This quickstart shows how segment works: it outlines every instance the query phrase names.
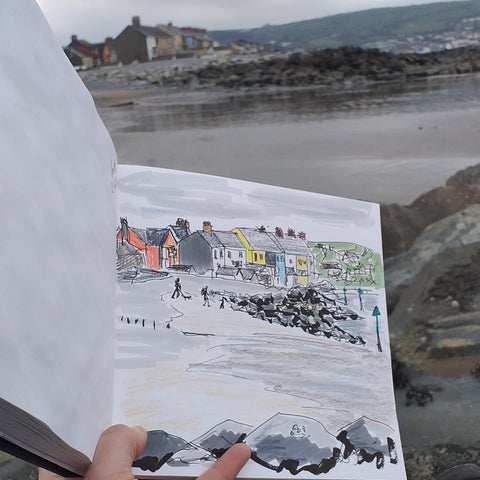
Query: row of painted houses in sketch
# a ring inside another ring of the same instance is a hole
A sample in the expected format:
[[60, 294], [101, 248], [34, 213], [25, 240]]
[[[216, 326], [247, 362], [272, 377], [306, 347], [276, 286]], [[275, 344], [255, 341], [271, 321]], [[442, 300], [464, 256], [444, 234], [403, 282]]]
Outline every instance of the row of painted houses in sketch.
[[314, 277], [314, 258], [307, 244], [305, 235], [302, 231], [297, 235], [293, 229], [288, 229], [286, 233], [278, 227], [272, 232], [268, 232], [264, 227], [256, 228], [237, 227], [229, 231], [214, 230], [209, 221], [203, 222], [203, 229], [191, 232], [189, 222], [179, 217], [175, 225], [170, 225], [164, 228], [152, 228], [140, 229], [129, 226], [126, 218], [121, 218], [121, 224], [117, 233], [117, 270], [124, 270], [144, 268], [157, 271], [174, 270], [209, 276], [255, 282], [266, 285], [287, 286], [298, 284], [307, 284]]

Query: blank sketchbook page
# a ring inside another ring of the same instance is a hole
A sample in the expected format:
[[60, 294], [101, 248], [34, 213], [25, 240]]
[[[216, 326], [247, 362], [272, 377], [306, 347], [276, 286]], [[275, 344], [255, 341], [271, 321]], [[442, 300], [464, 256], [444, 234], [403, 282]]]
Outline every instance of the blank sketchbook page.
[[92, 99], [57, 42], [37, 4], [32, 0], [1, 0], [0, 5], [0, 89], [2, 96], [0, 111], [0, 193], [1, 247], [0, 284], [2, 312], [0, 345], [1, 385], [0, 396], [42, 420], [57, 434], [76, 448], [91, 456], [99, 434], [111, 421], [112, 327], [111, 319], [114, 308], [114, 240], [113, 175], [116, 167], [116, 156], [110, 137], [98, 116]]

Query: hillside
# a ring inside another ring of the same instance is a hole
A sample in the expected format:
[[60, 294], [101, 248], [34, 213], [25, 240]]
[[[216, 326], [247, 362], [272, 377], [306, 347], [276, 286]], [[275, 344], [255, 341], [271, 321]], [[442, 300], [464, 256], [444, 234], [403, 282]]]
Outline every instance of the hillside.
[[304, 48], [308, 50], [322, 48], [345, 46], [379, 46], [377, 42], [405, 41], [408, 36], [417, 37], [417, 41], [426, 40], [420, 36], [434, 37], [449, 34], [446, 39], [437, 38], [439, 44], [444, 43], [453, 35], [457, 38], [473, 39], [475, 32], [480, 32], [480, 0], [442, 2], [404, 7], [379, 8], [280, 25], [266, 25], [259, 28], [244, 30], [210, 31], [209, 35], [224, 44], [238, 39], [266, 44], [273, 41], [276, 47], [289, 42], [291, 48]]

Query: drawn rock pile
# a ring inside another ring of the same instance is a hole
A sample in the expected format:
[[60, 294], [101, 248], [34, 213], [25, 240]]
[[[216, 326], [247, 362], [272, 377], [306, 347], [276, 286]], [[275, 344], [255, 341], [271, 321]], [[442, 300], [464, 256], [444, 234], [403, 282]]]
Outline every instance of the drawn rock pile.
[[377, 469], [383, 468], [386, 461], [396, 465], [398, 461], [393, 438], [395, 432], [384, 424], [363, 417], [339, 430], [337, 435], [329, 433], [321, 423], [313, 419], [305, 417], [278, 413], [257, 428], [228, 420], [217, 425], [191, 443], [162, 431], [149, 431], [146, 448], [135, 461], [133, 466], [156, 473], [165, 462], [170, 466], [184, 466], [217, 460], [232, 444], [243, 442], [252, 448], [252, 460], [263, 467], [279, 472], [286, 470], [295, 475], [302, 471], [307, 471], [316, 475], [328, 472], [341, 462], [351, 462], [352, 455], [358, 464], [375, 462]]
[[335, 323], [344, 320], [357, 320], [360, 316], [355, 312], [343, 306], [338, 305], [332, 293], [328, 294], [325, 286], [319, 285], [310, 285], [306, 287], [297, 286], [290, 288], [286, 293], [282, 292], [251, 295], [238, 295], [240, 294], [213, 292], [222, 296], [230, 305], [233, 310], [243, 311], [254, 317], [270, 323], [276, 323], [286, 327], [297, 327], [312, 335], [325, 337], [356, 344], [364, 345], [365, 341], [361, 337], [349, 333]]

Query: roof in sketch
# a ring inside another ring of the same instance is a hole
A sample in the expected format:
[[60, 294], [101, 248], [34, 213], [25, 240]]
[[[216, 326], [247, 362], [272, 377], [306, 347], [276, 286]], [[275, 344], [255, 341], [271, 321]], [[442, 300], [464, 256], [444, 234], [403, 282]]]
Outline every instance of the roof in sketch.
[[222, 244], [225, 247], [229, 248], [233, 248], [244, 249], [244, 248], [236, 233], [228, 231], [214, 231], [214, 234]]
[[296, 254], [309, 255], [310, 251], [305, 241], [298, 237], [290, 236], [278, 237], [271, 233], [269, 234], [285, 253], [290, 254]]
[[137, 237], [145, 243], [147, 242], [147, 238], [146, 231], [143, 229], [136, 228], [132, 227], [128, 227]]
[[212, 234], [212, 235], [202, 230], [198, 230], [197, 233], [213, 248], [220, 248], [223, 246], [222, 244], [216, 236]]
[[278, 244], [274, 242], [267, 232], [260, 232], [256, 229], [244, 228], [237, 229], [240, 231], [254, 250], [260, 250], [274, 252], [278, 252], [280, 249]]
[[146, 235], [147, 243], [151, 245], [157, 246], [161, 246], [164, 244], [169, 232], [168, 228], [147, 228]]
[[169, 227], [177, 238], [178, 241], [190, 235], [190, 231], [189, 228], [180, 226], [172, 225], [169, 226]]

